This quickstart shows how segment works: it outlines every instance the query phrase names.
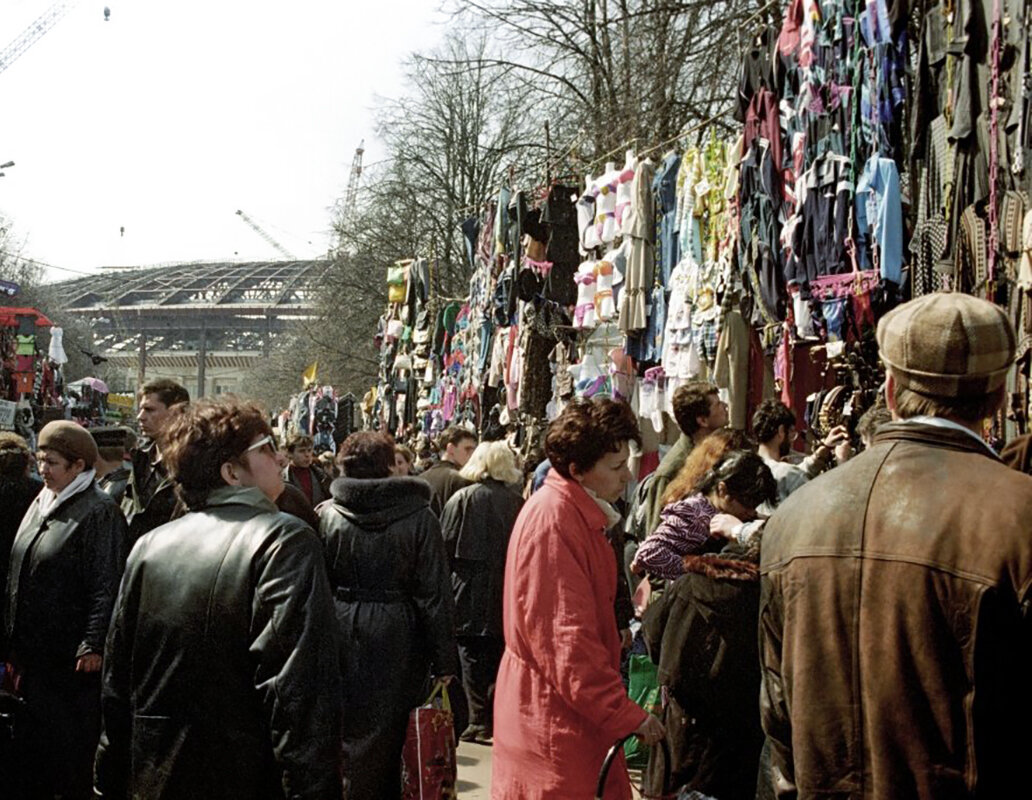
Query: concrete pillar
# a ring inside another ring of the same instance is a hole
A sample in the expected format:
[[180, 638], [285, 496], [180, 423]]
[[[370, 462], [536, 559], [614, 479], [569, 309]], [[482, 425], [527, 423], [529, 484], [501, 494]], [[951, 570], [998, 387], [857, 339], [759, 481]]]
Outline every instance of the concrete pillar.
[[137, 372], [137, 389], [141, 388], [145, 382], [146, 378], [146, 365], [147, 349], [146, 332], [140, 332], [140, 339]]
[[207, 353], [206, 344], [206, 321], [202, 318], [199, 336], [198, 361], [198, 369], [197, 378], [198, 386], [197, 397], [205, 396], [206, 372], [206, 357]]

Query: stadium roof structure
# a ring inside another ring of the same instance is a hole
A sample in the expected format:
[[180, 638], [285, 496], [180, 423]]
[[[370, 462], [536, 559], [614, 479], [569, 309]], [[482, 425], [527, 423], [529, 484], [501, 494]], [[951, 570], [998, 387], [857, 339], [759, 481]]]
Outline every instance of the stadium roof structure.
[[88, 321], [93, 334], [93, 351], [117, 366], [136, 366], [142, 378], [147, 365], [187, 368], [196, 366], [203, 384], [204, 366], [247, 366], [268, 353], [271, 340], [296, 320], [313, 317], [315, 291], [332, 263], [327, 260], [301, 261], [198, 263], [103, 271], [97, 274], [52, 285], [59, 310]]

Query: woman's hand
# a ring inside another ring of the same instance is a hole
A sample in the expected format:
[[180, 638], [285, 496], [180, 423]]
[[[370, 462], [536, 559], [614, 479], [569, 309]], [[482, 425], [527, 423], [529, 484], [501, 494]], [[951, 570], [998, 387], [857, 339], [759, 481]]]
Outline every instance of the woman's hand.
[[730, 540], [734, 537], [735, 529], [742, 524], [742, 520], [730, 514], [722, 513], [718, 513], [710, 520], [710, 533], [712, 538], [718, 538]]
[[80, 672], [91, 673], [100, 671], [102, 664], [102, 654], [89, 653], [79, 657], [76, 661], [75, 671]]
[[633, 733], [646, 745], [652, 745], [664, 738], [666, 734], [665, 730], [660, 720], [651, 714], [648, 714], [642, 724]]

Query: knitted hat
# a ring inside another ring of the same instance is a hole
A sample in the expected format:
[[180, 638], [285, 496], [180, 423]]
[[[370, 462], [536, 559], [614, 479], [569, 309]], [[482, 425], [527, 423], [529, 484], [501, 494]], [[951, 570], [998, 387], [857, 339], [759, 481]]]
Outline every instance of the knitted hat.
[[47, 423], [40, 432], [38, 438], [38, 447], [42, 450], [50, 449], [55, 451], [71, 461], [83, 459], [87, 469], [92, 468], [98, 457], [98, 448], [93, 438], [87, 430], [74, 422], [63, 420], [58, 420]]
[[1016, 345], [1015, 333], [1004, 311], [990, 302], [960, 293], [933, 293], [903, 304], [884, 316], [878, 325], [877, 336], [882, 361], [890, 368], [898, 385], [920, 394], [940, 397], [971, 398], [987, 395], [1001, 386], [1015, 357]]

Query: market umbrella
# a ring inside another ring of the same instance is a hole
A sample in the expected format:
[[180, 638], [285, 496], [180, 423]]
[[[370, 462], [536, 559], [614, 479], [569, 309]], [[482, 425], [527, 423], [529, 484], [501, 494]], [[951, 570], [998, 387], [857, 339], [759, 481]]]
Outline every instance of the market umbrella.
[[85, 377], [68, 384], [68, 388], [72, 389], [84, 386], [89, 386], [93, 391], [105, 394], [109, 393], [109, 389], [104, 381], [98, 378], [92, 377]]

